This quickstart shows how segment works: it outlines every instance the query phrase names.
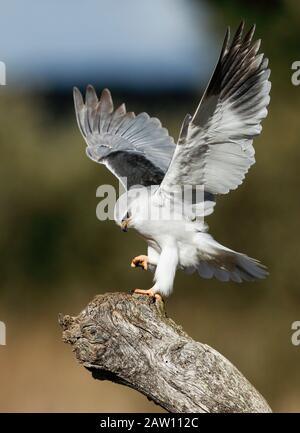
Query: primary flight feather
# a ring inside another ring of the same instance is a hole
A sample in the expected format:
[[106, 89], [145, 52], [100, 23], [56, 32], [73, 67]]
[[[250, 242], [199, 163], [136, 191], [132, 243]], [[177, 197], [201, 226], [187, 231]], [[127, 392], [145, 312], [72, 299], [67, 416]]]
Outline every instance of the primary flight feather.
[[137, 289], [136, 292], [158, 297], [169, 295], [172, 290], [176, 271], [179, 267], [189, 273], [196, 271], [204, 278], [215, 277], [222, 281], [251, 281], [265, 277], [267, 272], [264, 266], [254, 259], [225, 247], [213, 239], [204, 220], [214, 210], [216, 194], [226, 194], [240, 185], [249, 169], [255, 163], [253, 138], [261, 132], [261, 120], [267, 116], [270, 88], [268, 61], [263, 54], [259, 54], [260, 40], [252, 42], [255, 25], [245, 35], [242, 21], [231, 42], [228, 28], [219, 59], [209, 83], [193, 116], [187, 115], [183, 121], [177, 145], [159, 121], [145, 113], [137, 114], [127, 112], [124, 104], [114, 110], [113, 102], [109, 90], [104, 89], [99, 100], [92, 86], [87, 87], [85, 103], [78, 89], [74, 89], [75, 110], [80, 130], [87, 143], [86, 154], [94, 161], [105, 164], [127, 187], [127, 191], [118, 201], [115, 212], [115, 221], [124, 229], [135, 228], [148, 243], [148, 254], [133, 258], [132, 267], [140, 266], [154, 271], [154, 286], [148, 290]]

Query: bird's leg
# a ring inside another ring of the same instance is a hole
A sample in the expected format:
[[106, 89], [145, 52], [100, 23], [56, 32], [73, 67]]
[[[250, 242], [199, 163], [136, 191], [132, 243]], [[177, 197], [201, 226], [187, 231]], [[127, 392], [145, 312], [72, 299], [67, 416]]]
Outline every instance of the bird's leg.
[[144, 255], [141, 255], [134, 257], [131, 263], [131, 267], [135, 268], [136, 267], [141, 267], [145, 270], [149, 269], [148, 268], [148, 256]]
[[176, 243], [169, 242], [169, 243], [164, 245], [162, 249], [156, 269], [154, 279], [155, 283], [152, 289], [155, 293], [160, 293], [164, 296], [168, 296], [172, 292], [175, 275], [179, 260], [178, 253], [178, 249]]
[[136, 289], [135, 288], [134, 293], [139, 294], [146, 295], [150, 297], [152, 297], [159, 301], [162, 301], [162, 299], [161, 295], [155, 292], [153, 288], [151, 288], [147, 290], [140, 289]]

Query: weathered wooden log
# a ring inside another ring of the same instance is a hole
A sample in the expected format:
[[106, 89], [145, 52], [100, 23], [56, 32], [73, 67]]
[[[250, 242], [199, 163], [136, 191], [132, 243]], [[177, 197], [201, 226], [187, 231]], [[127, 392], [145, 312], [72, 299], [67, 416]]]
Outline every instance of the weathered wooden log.
[[108, 380], [128, 386], [142, 393], [169, 412], [187, 413], [192, 412], [200, 413], [205, 412], [270, 412], [271, 410], [266, 401], [238, 370], [226, 358], [209, 346], [195, 341], [191, 338], [171, 319], [166, 316], [163, 303], [141, 295], [125, 293], [109, 293], [95, 297], [77, 317], [60, 316], [59, 321], [63, 329], [63, 340], [71, 345], [78, 361], [90, 371], [95, 379]]

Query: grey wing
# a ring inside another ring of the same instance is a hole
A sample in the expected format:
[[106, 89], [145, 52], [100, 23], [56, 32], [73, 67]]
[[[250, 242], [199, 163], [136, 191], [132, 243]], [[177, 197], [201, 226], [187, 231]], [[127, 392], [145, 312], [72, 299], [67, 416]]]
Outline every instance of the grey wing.
[[225, 194], [239, 186], [242, 182], [251, 165], [255, 162], [253, 143], [253, 138], [261, 132], [261, 120], [267, 116], [267, 106], [270, 99], [269, 95], [270, 89], [268, 61], [263, 54], [258, 54], [260, 40], [252, 43], [255, 25], [243, 36], [244, 23], [242, 21], [231, 43], [229, 43], [230, 33], [228, 28], [225, 38], [220, 57], [208, 86], [194, 115], [185, 118], [171, 164], [159, 190], [169, 189], [173, 185], [202, 185], [207, 194]]
[[156, 118], [152, 118], [146, 113], [141, 113], [136, 116], [133, 112], [127, 112], [124, 103], [114, 111], [112, 98], [108, 89], [104, 89], [99, 100], [93, 87], [88, 85], [86, 92], [85, 103], [79, 90], [74, 87], [74, 99], [76, 115], [79, 128], [87, 144], [86, 154], [93, 160], [104, 164], [122, 181], [126, 178], [128, 188], [134, 185], [151, 185], [160, 184], [170, 163], [175, 147], [173, 138], [168, 135], [168, 131], [162, 127], [160, 121]]

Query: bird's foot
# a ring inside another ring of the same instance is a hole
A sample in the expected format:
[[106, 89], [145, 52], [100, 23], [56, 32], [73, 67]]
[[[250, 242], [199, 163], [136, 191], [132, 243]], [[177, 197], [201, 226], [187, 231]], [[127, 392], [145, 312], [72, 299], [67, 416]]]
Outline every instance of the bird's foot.
[[161, 295], [157, 293], [156, 294], [152, 287], [151, 288], [147, 290], [139, 289], [135, 289], [133, 293], [140, 294], [155, 298], [155, 300], [159, 301], [163, 301]]
[[135, 268], [136, 267], [141, 267], [145, 270], [149, 269], [148, 268], [148, 257], [145, 255], [140, 255], [134, 258], [133, 259], [131, 263], [131, 267]]

